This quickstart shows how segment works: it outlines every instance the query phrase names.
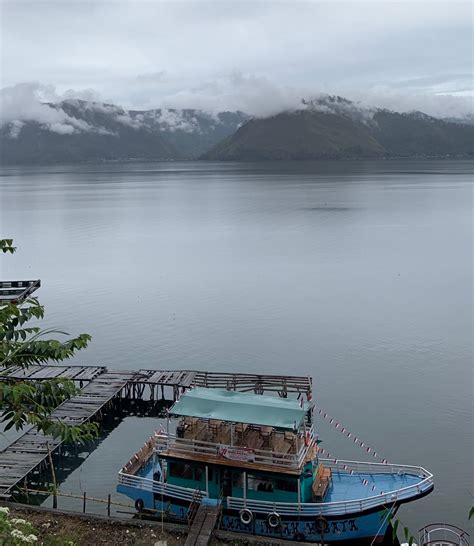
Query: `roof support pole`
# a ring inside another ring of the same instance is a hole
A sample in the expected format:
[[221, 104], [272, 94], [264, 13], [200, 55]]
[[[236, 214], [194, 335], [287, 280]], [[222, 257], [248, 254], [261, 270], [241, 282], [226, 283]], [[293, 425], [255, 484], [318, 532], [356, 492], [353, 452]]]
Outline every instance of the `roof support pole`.
[[233, 446], [234, 444], [234, 423], [232, 422], [230, 426], [231, 426], [230, 445]]
[[208, 465], [206, 465], [205, 468], [205, 479], [206, 493], [208, 497], [209, 495], [209, 472]]
[[301, 509], [301, 483], [299, 475], [297, 479], [297, 484], [298, 510], [299, 512]]
[[247, 474], [245, 470], [243, 473], [243, 494], [244, 504], [244, 508], [246, 508], [247, 492]]

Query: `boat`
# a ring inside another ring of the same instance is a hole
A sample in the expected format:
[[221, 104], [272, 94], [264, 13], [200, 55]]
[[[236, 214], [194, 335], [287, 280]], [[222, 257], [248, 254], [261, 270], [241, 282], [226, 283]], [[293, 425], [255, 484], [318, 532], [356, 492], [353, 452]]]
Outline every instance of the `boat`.
[[191, 387], [168, 410], [166, 425], [152, 435], [119, 472], [117, 490], [134, 501], [136, 509], [141, 512], [164, 513], [168, 519], [189, 523], [201, 505], [214, 506], [219, 514], [216, 525], [222, 530], [283, 539], [295, 542], [319, 542], [330, 544], [381, 543], [400, 505], [428, 495], [434, 487], [433, 475], [422, 467], [386, 463], [349, 461], [321, 457], [320, 439], [315, 430], [312, 392], [300, 393], [279, 392], [267, 394], [256, 388], [254, 392], [242, 392], [228, 388]]

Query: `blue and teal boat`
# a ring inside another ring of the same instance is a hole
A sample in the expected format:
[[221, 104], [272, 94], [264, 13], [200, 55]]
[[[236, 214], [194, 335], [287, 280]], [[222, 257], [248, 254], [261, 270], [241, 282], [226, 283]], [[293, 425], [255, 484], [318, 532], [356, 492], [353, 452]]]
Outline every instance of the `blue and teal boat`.
[[433, 488], [433, 475], [423, 468], [416, 466], [324, 459], [318, 455], [318, 438], [314, 429], [312, 396], [298, 399], [212, 388], [196, 387], [184, 393], [170, 409], [166, 429], [156, 432], [120, 471], [117, 490], [134, 500], [137, 511], [164, 511], [169, 519], [187, 522], [200, 503], [215, 504], [221, 506], [220, 529], [243, 533], [288, 539], [292, 541], [336, 543], [369, 541], [382, 542], [391, 518], [401, 505], [427, 495]]

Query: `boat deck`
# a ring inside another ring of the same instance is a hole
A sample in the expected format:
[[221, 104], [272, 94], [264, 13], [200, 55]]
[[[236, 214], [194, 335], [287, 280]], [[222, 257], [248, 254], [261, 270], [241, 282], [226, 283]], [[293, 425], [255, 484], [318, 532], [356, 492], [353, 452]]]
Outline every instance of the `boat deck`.
[[216, 420], [206, 421], [190, 418], [184, 420], [183, 438], [185, 439], [208, 442], [218, 445], [220, 444], [231, 445], [231, 435], [233, 447], [245, 447], [249, 449], [264, 450], [272, 451], [282, 455], [293, 454], [297, 454], [303, 447], [304, 442], [302, 436], [295, 435], [294, 433], [277, 431], [269, 427], [263, 427], [244, 424], [237, 424], [232, 435], [230, 423]]
[[[420, 482], [420, 477], [408, 474], [370, 473], [361, 473], [352, 475], [346, 472], [333, 472], [331, 478], [331, 484], [328, 489], [324, 498], [324, 502], [331, 502], [348, 501], [369, 498], [382, 492], [387, 493], [410, 486], [415, 485]], [[368, 480], [368, 485], [364, 485], [363, 480]], [[375, 486], [375, 492], [371, 487]]]

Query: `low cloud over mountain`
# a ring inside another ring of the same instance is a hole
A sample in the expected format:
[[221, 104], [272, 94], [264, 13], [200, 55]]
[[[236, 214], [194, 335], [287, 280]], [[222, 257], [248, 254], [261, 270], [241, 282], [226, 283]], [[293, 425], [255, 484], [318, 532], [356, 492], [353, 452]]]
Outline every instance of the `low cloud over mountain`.
[[[7, 164], [121, 160], [171, 160], [204, 158], [241, 160], [256, 159], [304, 159], [357, 157], [472, 156], [472, 118], [461, 119], [453, 115], [444, 121], [419, 111], [398, 113], [341, 97], [321, 94], [297, 98], [296, 91], [278, 92], [264, 81], [256, 81], [235, 77], [236, 97], [249, 108], [245, 111], [215, 111], [219, 103], [214, 104], [214, 109], [192, 108], [127, 109], [101, 101], [92, 89], [79, 94], [71, 90], [59, 95], [53, 87], [36, 84], [23, 84], [1, 90], [0, 141], [2, 163]], [[156, 73], [153, 78], [166, 77]]]

